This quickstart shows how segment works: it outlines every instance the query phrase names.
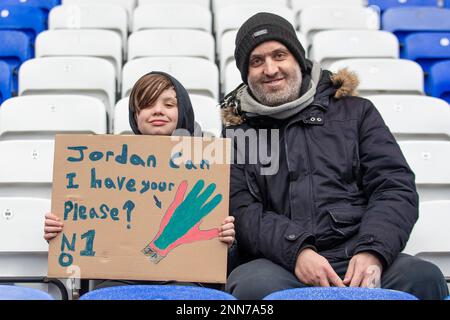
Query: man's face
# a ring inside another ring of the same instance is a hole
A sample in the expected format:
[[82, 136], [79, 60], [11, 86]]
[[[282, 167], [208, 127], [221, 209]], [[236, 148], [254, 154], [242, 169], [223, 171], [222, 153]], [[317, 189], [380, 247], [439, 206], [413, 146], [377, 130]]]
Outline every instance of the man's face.
[[171, 135], [176, 128], [178, 120], [178, 111], [176, 93], [174, 89], [170, 88], [163, 91], [153, 105], [147, 106], [141, 109], [139, 113], [136, 116], [137, 124], [140, 132], [144, 135]]
[[256, 99], [261, 103], [268, 106], [276, 106], [299, 99], [300, 88], [302, 80], [302, 76], [299, 64], [289, 50], [281, 43], [277, 41], [267, 41], [256, 47], [250, 54], [249, 62], [248, 83], [251, 90]]

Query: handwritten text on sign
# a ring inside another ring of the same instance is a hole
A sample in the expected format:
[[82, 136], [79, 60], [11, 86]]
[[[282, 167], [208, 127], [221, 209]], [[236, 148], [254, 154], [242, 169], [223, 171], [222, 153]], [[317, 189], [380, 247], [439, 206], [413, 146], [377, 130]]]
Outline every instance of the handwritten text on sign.
[[[55, 214], [59, 213], [65, 229], [51, 244], [50, 256], [57, 254], [58, 268], [67, 268], [75, 264], [83, 268], [83, 258], [93, 258], [85, 269], [90, 270], [90, 265], [113, 265], [116, 261], [120, 270], [124, 262], [116, 257], [125, 257], [138, 265], [150, 261], [156, 266], [176, 248], [189, 244], [217, 238], [221, 219], [227, 215], [228, 179], [229, 165], [224, 161], [218, 161], [217, 154], [227, 154], [222, 150], [208, 155], [203, 152], [201, 157], [194, 157], [194, 138], [188, 138], [189, 144], [172, 141], [170, 137], [129, 137], [70, 135], [58, 140], [67, 140], [55, 146], [55, 162], [52, 209]], [[225, 139], [217, 139], [223, 143], [222, 149], [226, 147]], [[136, 278], [151, 279], [147, 274]], [[116, 278], [125, 279], [120, 273]], [[209, 141], [201, 141], [203, 147]], [[114, 249], [114, 242], [119, 249]], [[58, 248], [53, 242], [58, 242]]]

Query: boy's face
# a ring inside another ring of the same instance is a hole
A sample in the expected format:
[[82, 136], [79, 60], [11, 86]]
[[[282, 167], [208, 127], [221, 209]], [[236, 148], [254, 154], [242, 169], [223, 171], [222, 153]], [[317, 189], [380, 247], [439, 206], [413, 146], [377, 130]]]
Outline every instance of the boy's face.
[[147, 106], [143, 106], [140, 112], [136, 116], [137, 124], [140, 131], [143, 135], [171, 135], [177, 127], [178, 119], [178, 111], [176, 93], [172, 87], [162, 92], [153, 105]]

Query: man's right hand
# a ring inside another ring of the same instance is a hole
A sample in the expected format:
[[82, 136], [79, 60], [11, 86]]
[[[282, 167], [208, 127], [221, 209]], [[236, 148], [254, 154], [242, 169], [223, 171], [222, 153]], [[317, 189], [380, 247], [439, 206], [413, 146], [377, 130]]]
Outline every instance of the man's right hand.
[[61, 223], [59, 218], [51, 213], [47, 213], [45, 216], [44, 237], [45, 241], [49, 241], [57, 236], [59, 232], [61, 232], [63, 228], [63, 223]]
[[310, 248], [307, 248], [301, 251], [297, 259], [295, 270], [295, 274], [302, 283], [309, 286], [322, 287], [328, 287], [332, 286], [339, 287], [345, 287], [342, 280], [336, 273], [327, 260]]

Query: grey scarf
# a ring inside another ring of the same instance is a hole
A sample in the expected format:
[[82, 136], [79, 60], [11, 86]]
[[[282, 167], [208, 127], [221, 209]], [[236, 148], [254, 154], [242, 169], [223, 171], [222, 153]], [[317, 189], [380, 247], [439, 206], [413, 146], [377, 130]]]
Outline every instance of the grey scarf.
[[264, 105], [254, 99], [248, 91], [248, 86], [244, 86], [237, 92], [236, 96], [240, 102], [241, 109], [242, 111], [271, 117], [277, 119], [286, 119], [303, 110], [313, 102], [317, 87], [321, 74], [321, 67], [317, 62], [313, 62], [313, 65], [311, 73], [311, 81], [308, 89], [306, 93], [296, 100], [277, 106], [272, 106], [274, 107]]

